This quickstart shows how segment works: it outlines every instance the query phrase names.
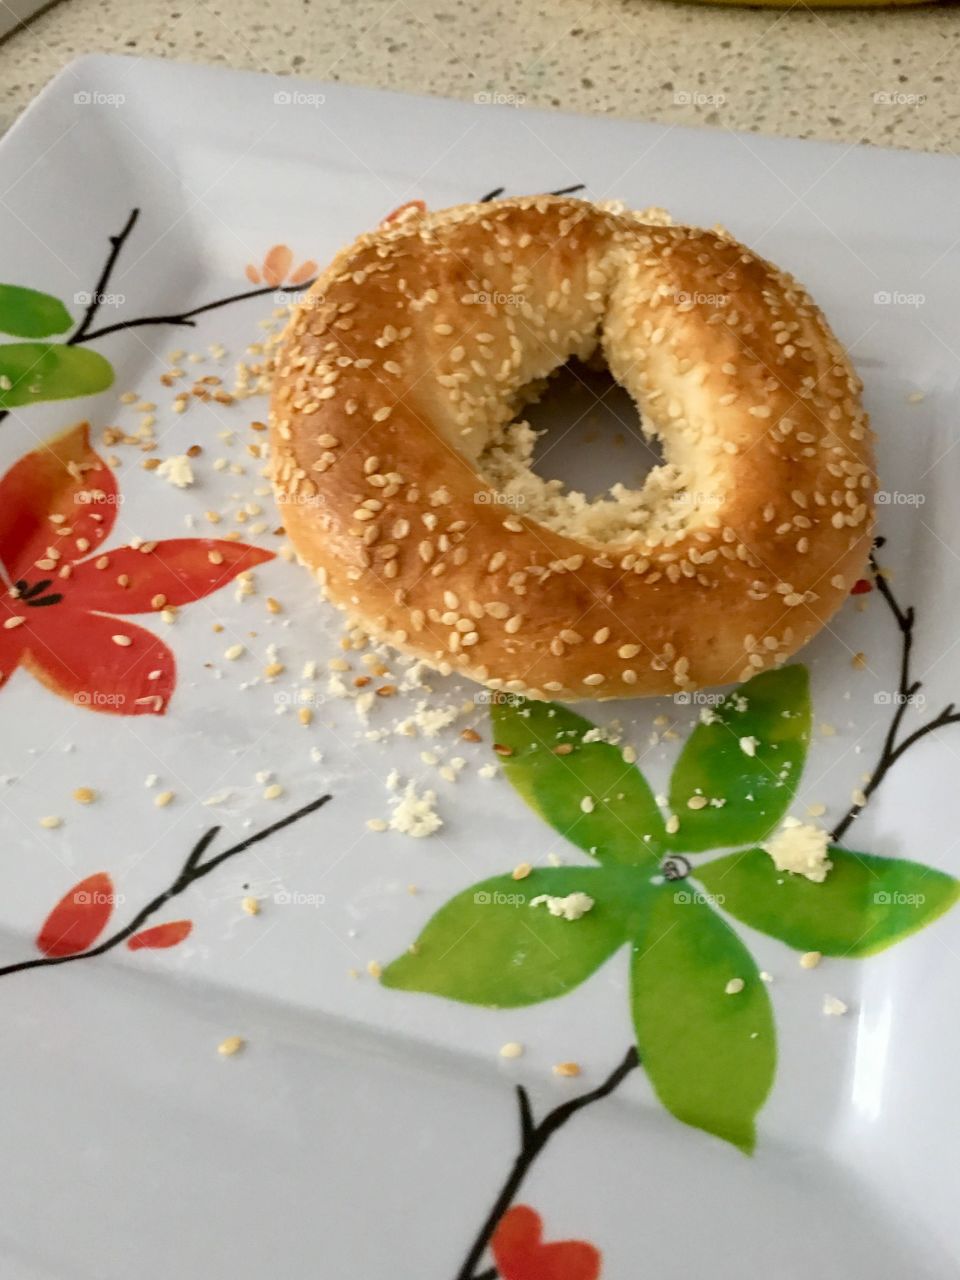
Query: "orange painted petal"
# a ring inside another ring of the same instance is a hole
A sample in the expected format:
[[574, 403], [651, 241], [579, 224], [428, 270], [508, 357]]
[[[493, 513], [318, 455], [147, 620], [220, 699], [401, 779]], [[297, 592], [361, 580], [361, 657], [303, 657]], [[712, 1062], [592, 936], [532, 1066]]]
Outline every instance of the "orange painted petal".
[[491, 1250], [502, 1280], [599, 1280], [601, 1256], [598, 1250], [587, 1242], [572, 1240], [544, 1243], [542, 1239], [542, 1222], [539, 1214], [527, 1205], [515, 1205], [503, 1215], [491, 1241]]
[[491, 1250], [498, 1270], [505, 1280], [522, 1280], [522, 1268], [532, 1254], [540, 1248], [542, 1233], [542, 1222], [539, 1214], [529, 1206], [515, 1205], [508, 1209], [502, 1217], [491, 1240]]
[[[22, 664], [46, 687], [80, 707], [115, 715], [164, 714], [176, 683], [175, 659], [169, 648], [151, 632], [124, 619], [70, 610], [65, 606], [33, 610], [27, 624], [17, 629], [23, 638]], [[130, 646], [116, 644], [114, 636], [129, 637]]]
[[[187, 605], [227, 585], [238, 573], [249, 570], [274, 558], [274, 554], [251, 545], [221, 540], [184, 538], [159, 541], [148, 554], [127, 546], [106, 552], [96, 559], [108, 558], [107, 568], [98, 569], [93, 559], [75, 566], [65, 592], [70, 607], [121, 614], [143, 613], [163, 606], [152, 603], [160, 595], [168, 605]], [[122, 576], [130, 580], [125, 588], [117, 582]]]
[[427, 209], [426, 203], [422, 200], [417, 199], [409, 201], [399, 206], [386, 215], [382, 220], [381, 225], [389, 224], [397, 220], [415, 210], [421, 215], [425, 213]]
[[293, 260], [292, 251], [285, 245], [274, 245], [266, 255], [263, 262], [263, 276], [266, 283], [275, 287], [283, 282], [291, 268]]
[[311, 259], [302, 263], [290, 277], [290, 283], [296, 285], [300, 285], [313, 278], [317, 273], [319, 268], [316, 261]]
[[160, 924], [137, 933], [128, 939], [127, 946], [130, 950], [149, 949], [164, 949], [172, 947], [183, 941], [190, 933], [193, 927], [191, 920], [180, 920]]
[[106, 926], [112, 913], [115, 897], [112, 881], [107, 873], [96, 873], [75, 885], [55, 906], [40, 929], [36, 939], [37, 948], [47, 956], [58, 957], [77, 954], [90, 948]]
[[[49, 546], [59, 551], [64, 563], [83, 557], [99, 546], [112, 530], [117, 510], [117, 485], [115, 475], [90, 446], [89, 425], [83, 422], [22, 457], [0, 480], [0, 556], [12, 578], [41, 578], [44, 571], [35, 568], [35, 561], [44, 559]], [[61, 515], [66, 518], [58, 524], [50, 522], [49, 515]], [[56, 530], [70, 529], [68, 536]]]
[[245, 268], [245, 273], [246, 277], [252, 284], [257, 285], [261, 283], [261, 277], [257, 268], [251, 264], [247, 264]]

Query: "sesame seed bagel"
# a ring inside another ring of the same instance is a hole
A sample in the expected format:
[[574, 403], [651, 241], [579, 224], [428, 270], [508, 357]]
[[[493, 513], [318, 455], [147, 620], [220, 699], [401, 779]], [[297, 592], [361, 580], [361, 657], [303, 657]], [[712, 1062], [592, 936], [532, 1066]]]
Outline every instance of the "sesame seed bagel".
[[[739, 680], [784, 662], [831, 618], [864, 568], [871, 540], [875, 475], [860, 382], [818, 308], [796, 282], [722, 232], [667, 225], [665, 217], [627, 213], [568, 198], [535, 196], [428, 212], [412, 209], [342, 251], [295, 310], [277, 356], [271, 416], [272, 469], [286, 528], [302, 561], [315, 571], [328, 596], [374, 635], [444, 671], [456, 671], [495, 689], [566, 700], [663, 694]], [[636, 403], [645, 433], [659, 442], [665, 460], [636, 491], [618, 486], [593, 504], [528, 469], [532, 433], [516, 419], [547, 376], [567, 361], [601, 356]]]

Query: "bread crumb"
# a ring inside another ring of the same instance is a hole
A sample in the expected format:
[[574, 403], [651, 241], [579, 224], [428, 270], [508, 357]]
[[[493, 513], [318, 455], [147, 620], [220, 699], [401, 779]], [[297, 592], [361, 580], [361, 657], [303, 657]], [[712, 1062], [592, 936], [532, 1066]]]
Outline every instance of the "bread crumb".
[[388, 830], [388, 824], [385, 820], [378, 818], [372, 818], [367, 820], [366, 825], [368, 829], [374, 832], [382, 832]]
[[583, 892], [573, 892], [563, 897], [546, 894], [536, 895], [529, 904], [533, 909], [542, 904], [546, 905], [551, 916], [563, 918], [568, 921], [576, 921], [592, 909], [595, 904], [593, 899]]
[[259, 900], [252, 896], [245, 896], [240, 903], [243, 910], [247, 915], [254, 916], [259, 915], [261, 911], [261, 905]]
[[758, 745], [758, 739], [754, 736], [744, 736], [739, 739], [739, 746], [742, 752], [749, 757], [754, 757], [756, 754], [756, 749]]
[[846, 1003], [834, 996], [826, 994], [823, 999], [823, 1014], [829, 1016], [844, 1016], [848, 1011], [848, 1007]]
[[179, 488], [185, 488], [191, 486], [194, 482], [194, 475], [189, 458], [185, 455], [170, 456], [163, 460], [156, 469], [156, 474], [164, 478], [173, 486]]
[[375, 960], [370, 960], [366, 966], [367, 973], [374, 979], [379, 979], [382, 974], [382, 967], [380, 963]]
[[777, 833], [760, 847], [770, 856], [778, 870], [801, 875], [815, 883], [822, 883], [833, 865], [828, 858], [829, 832], [817, 826], [803, 823], [797, 818], [788, 816]]
[[411, 782], [406, 785], [402, 795], [397, 801], [389, 820], [389, 828], [415, 838], [421, 838], [431, 835], [443, 826], [443, 821], [435, 809], [436, 793], [431, 790], [425, 790], [421, 795], [417, 792], [415, 784]]

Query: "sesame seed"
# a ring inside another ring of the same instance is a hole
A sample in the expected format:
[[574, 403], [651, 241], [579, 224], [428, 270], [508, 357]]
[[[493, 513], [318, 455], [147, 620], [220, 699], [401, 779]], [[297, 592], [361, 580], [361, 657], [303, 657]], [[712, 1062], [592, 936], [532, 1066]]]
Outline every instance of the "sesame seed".
[[57, 829], [63, 825], [63, 819], [57, 816], [46, 816], [39, 819], [39, 825], [45, 829]]
[[228, 1057], [234, 1056], [244, 1048], [246, 1042], [239, 1036], [235, 1035], [225, 1038], [218, 1046], [218, 1052], [221, 1056]]
[[169, 790], [158, 793], [154, 798], [154, 805], [161, 808], [166, 807], [171, 803], [174, 798], [175, 793]]
[[517, 1042], [507, 1042], [499, 1049], [499, 1056], [505, 1059], [515, 1059], [520, 1057], [524, 1054], [524, 1049], [523, 1045]]
[[111, 637], [113, 643], [121, 647], [130, 647], [133, 643], [131, 636], [120, 634], [114, 634]]

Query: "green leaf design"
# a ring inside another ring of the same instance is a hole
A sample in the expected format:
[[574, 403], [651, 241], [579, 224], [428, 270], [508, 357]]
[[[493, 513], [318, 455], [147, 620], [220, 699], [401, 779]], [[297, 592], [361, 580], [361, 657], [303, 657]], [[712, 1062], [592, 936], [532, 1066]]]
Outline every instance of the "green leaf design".
[[[428, 922], [411, 951], [392, 962], [381, 975], [386, 987], [430, 993], [468, 1003], [494, 1007], [519, 1007], [564, 995], [585, 980], [643, 925], [650, 893], [649, 883], [643, 876], [616, 868], [564, 867], [539, 869], [520, 882], [505, 874], [477, 883], [448, 901]], [[575, 922], [551, 916], [545, 905], [530, 907], [531, 900], [541, 893], [562, 897], [582, 891], [594, 899], [595, 906]]]
[[[632, 965], [632, 1010], [640, 1058], [660, 1101], [677, 1118], [751, 1152], [755, 1144], [755, 1116], [767, 1096], [774, 1077], [776, 1061], [775, 1029], [769, 998], [754, 961], [739, 939], [689, 884], [676, 883], [659, 891], [648, 924], [635, 947]], [[735, 977], [745, 981], [739, 994], [725, 994], [726, 983]]]
[[63, 344], [29, 343], [0, 344], [0, 410], [33, 403], [95, 394], [108, 388], [113, 382], [114, 374], [111, 364], [97, 352]]
[[38, 338], [65, 332], [72, 326], [73, 320], [62, 302], [54, 296], [27, 288], [8, 284], [0, 284], [0, 332], [27, 338]]
[[758, 848], [732, 854], [696, 867], [696, 875], [710, 893], [722, 899], [722, 909], [746, 924], [800, 950], [854, 958], [876, 953], [932, 922], [951, 907], [960, 895], [960, 882], [945, 873], [919, 863], [854, 852], [833, 846], [829, 853], [834, 866], [822, 884], [811, 883], [805, 877], [778, 872], [768, 855]]
[[[560, 704], [539, 702], [510, 697], [495, 701], [491, 714], [495, 742], [514, 753], [502, 759], [505, 776], [534, 810], [567, 839], [600, 860], [634, 866], [655, 864], [666, 845], [664, 822], [645, 777], [635, 765], [624, 762], [622, 749], [603, 741], [584, 741], [585, 734], [596, 733], [595, 725]], [[555, 754], [556, 747], [573, 747], [569, 754]], [[585, 812], [582, 806], [587, 797], [593, 804], [592, 812]]]
[[[811, 715], [807, 671], [802, 665], [795, 665], [757, 675], [728, 696], [716, 710], [712, 723], [699, 723], [687, 741], [675, 767], [670, 784], [670, 805], [681, 821], [673, 848], [693, 852], [759, 842], [774, 828], [790, 804], [801, 775], [809, 741]], [[724, 802], [721, 807], [688, 808], [688, 800], [699, 795]], [[755, 754], [751, 757], [740, 744], [743, 739], [755, 739]]]

